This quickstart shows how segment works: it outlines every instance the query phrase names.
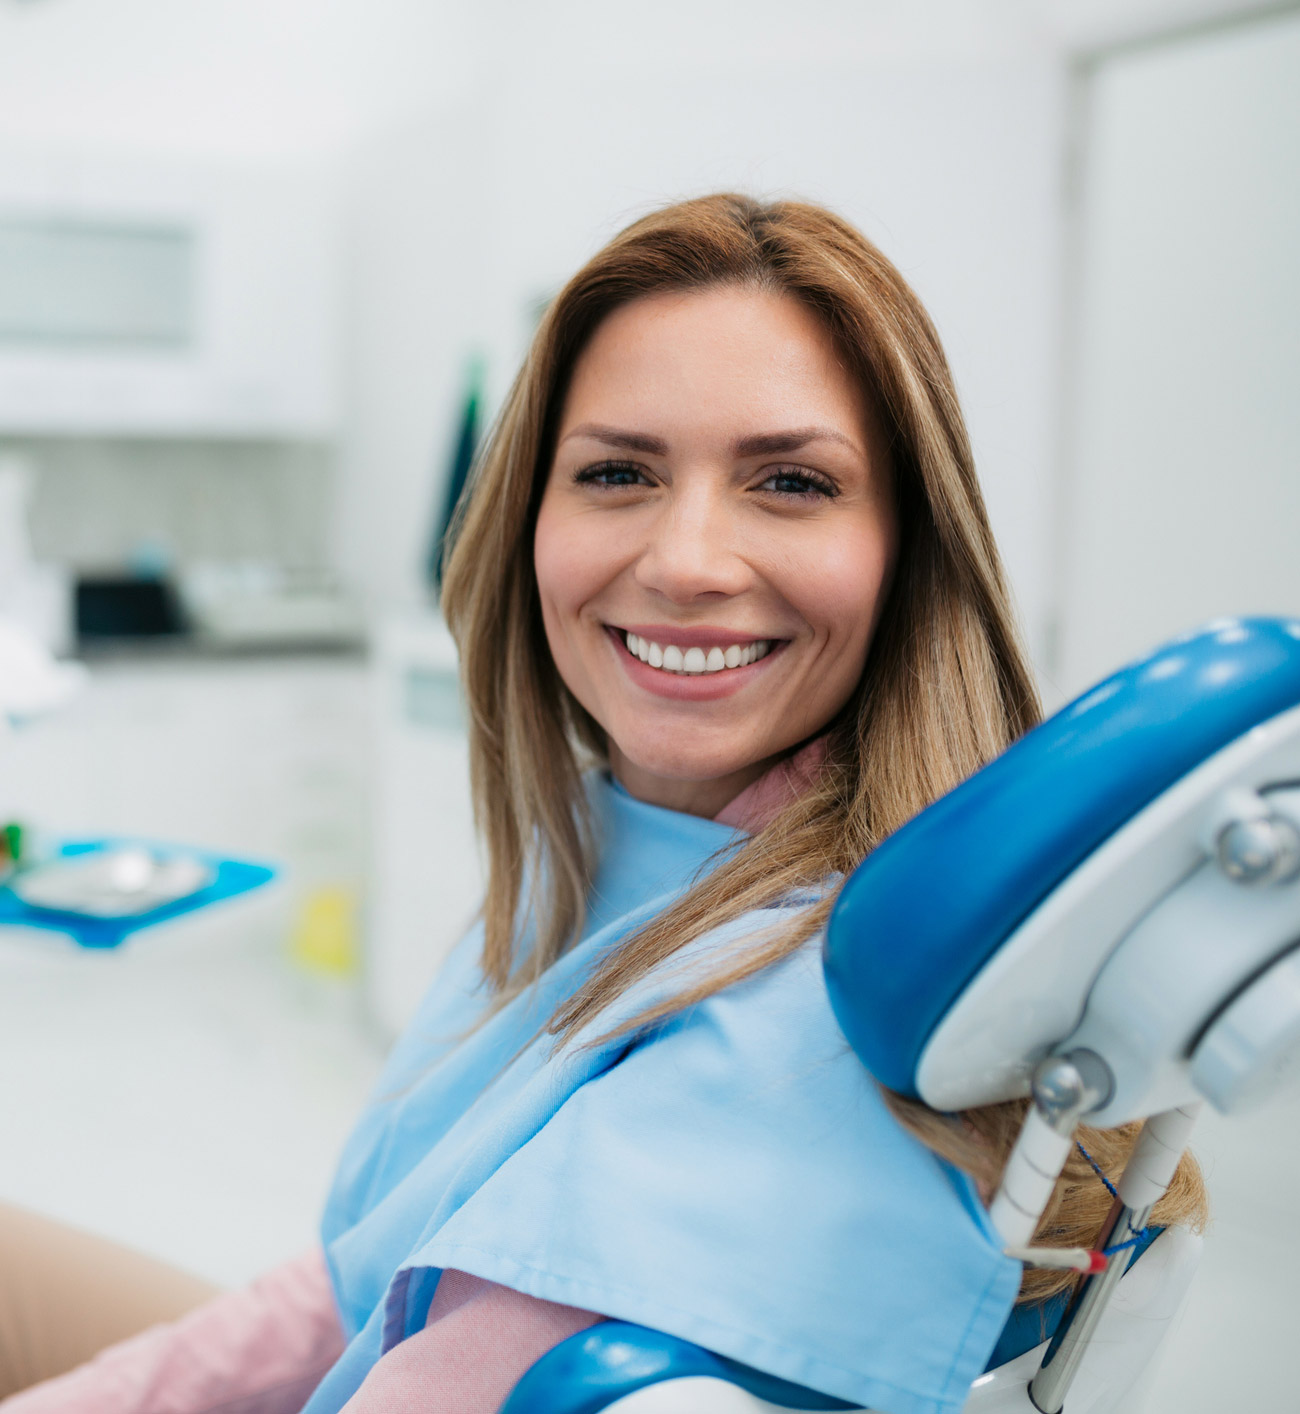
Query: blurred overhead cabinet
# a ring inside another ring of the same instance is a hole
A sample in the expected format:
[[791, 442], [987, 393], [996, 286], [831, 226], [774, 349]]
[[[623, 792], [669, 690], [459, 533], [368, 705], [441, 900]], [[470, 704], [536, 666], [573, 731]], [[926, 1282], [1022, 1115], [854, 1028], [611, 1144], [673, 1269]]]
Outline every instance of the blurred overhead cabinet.
[[334, 184], [326, 176], [304, 172], [211, 170], [105, 159], [41, 160], [0, 153], [0, 432], [79, 434], [324, 437], [333, 432], [337, 417], [340, 219]]

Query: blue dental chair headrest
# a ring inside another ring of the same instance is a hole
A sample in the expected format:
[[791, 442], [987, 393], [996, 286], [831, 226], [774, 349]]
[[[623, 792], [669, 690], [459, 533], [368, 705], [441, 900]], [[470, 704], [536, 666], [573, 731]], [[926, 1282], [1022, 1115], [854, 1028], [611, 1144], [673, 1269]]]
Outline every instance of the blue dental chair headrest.
[[1277, 619], [1222, 620], [1166, 645], [1082, 695], [882, 843], [844, 884], [828, 924], [823, 963], [831, 1002], [840, 1026], [869, 1072], [892, 1090], [916, 1097], [916, 1070], [928, 1041], [963, 990], [1025, 918], [1099, 845], [1187, 772], [1253, 728], [1300, 703], [1300, 621]]

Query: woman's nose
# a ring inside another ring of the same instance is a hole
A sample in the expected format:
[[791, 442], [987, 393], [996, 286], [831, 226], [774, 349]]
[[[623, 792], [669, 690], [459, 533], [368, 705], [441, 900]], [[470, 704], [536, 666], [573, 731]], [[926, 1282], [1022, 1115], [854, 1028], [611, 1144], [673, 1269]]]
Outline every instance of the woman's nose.
[[637, 583], [674, 603], [686, 604], [708, 595], [735, 595], [750, 585], [754, 575], [740, 552], [736, 509], [728, 505], [726, 497], [693, 495], [675, 499], [654, 522], [636, 566]]

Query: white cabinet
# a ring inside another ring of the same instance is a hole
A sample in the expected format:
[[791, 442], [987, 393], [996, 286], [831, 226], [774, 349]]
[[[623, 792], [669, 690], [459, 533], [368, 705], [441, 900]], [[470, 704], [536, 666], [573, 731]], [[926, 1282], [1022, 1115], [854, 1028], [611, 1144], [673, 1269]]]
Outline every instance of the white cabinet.
[[327, 437], [337, 425], [341, 219], [335, 181], [323, 171], [206, 168], [104, 158], [55, 160], [0, 153], [0, 433]]
[[483, 878], [474, 830], [468, 780], [468, 747], [461, 723], [455, 648], [445, 627], [434, 615], [389, 622], [380, 630], [374, 656], [374, 685], [378, 722], [378, 768], [375, 786], [374, 839], [367, 937], [368, 992], [371, 1009], [386, 1031], [394, 1035], [405, 1027], [444, 957], [472, 921], [482, 899]]
[[18, 818], [53, 836], [125, 834], [181, 842], [271, 862], [285, 871], [291, 905], [309, 888], [327, 882], [358, 890], [364, 875], [370, 763], [366, 708], [366, 667], [354, 658], [177, 658], [92, 663], [87, 689], [67, 707], [11, 734], [0, 762], [0, 819]]

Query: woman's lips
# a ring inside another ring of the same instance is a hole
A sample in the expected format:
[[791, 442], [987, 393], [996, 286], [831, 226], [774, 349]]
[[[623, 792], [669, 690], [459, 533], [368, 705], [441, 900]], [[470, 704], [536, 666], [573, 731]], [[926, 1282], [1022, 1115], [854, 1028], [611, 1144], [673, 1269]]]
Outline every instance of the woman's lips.
[[723, 629], [677, 630], [656, 628], [662, 635], [661, 641], [631, 630], [610, 625], [606, 628], [626, 671], [638, 685], [659, 696], [692, 701], [711, 700], [733, 694], [753, 680], [785, 644], [786, 640], [752, 638]]
[[[713, 646], [745, 645], [759, 641], [764, 635], [742, 632], [733, 627], [705, 625], [694, 628], [670, 624], [624, 623], [606, 626], [625, 635], [629, 633], [664, 646], [671, 644], [683, 649], [699, 647], [706, 651]], [[779, 641], [770, 635], [766, 635], [769, 642]]]
[[695, 675], [723, 672], [747, 666], [766, 656], [771, 646], [771, 640], [759, 639], [746, 642], [716, 642], [708, 646], [684, 646], [674, 642], [659, 643], [628, 631], [623, 637], [628, 652], [651, 667], [665, 672]]

